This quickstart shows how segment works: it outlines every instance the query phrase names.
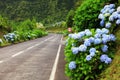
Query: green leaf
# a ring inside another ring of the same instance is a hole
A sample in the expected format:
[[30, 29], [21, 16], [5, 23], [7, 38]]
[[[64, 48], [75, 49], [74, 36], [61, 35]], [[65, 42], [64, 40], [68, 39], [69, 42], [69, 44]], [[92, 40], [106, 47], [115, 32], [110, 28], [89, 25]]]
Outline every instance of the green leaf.
[[100, 64], [99, 69], [102, 69], [104, 67], [101, 65]]

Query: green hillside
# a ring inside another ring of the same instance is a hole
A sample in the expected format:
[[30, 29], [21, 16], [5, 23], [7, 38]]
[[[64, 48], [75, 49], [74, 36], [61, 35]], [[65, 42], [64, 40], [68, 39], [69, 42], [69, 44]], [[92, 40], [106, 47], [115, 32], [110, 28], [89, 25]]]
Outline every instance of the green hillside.
[[46, 24], [50, 24], [52, 21], [52, 23], [60, 21], [65, 20], [65, 18], [70, 9], [72, 9], [75, 5], [77, 1], [80, 1], [78, 0], [11, 0], [13, 1], [9, 0], [0, 0], [0, 14], [3, 16], [7, 17], [12, 20], [19, 21], [20, 21], [30, 18], [30, 19], [34, 18], [38, 20], [36, 21], [40, 21]]

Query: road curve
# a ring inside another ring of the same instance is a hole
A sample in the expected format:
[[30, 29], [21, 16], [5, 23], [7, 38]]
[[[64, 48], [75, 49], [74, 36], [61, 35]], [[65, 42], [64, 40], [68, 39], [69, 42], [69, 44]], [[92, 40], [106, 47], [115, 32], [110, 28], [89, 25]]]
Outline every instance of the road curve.
[[60, 41], [62, 37], [61, 35], [57, 34], [51, 34], [45, 37], [41, 38], [40, 38], [33, 40], [21, 43], [6, 47], [2, 48], [0, 48], [0, 80], [49, 80], [50, 75], [52, 70], [53, 65], [57, 54], [59, 45], [60, 45]]

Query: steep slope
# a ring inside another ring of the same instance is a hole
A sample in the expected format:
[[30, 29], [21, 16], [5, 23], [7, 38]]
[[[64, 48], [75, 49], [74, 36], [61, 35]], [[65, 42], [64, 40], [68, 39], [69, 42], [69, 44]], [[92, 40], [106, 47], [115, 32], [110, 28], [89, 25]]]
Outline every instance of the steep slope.
[[24, 20], [28, 18], [33, 19], [31, 18], [35, 18], [39, 21], [41, 21], [47, 24], [50, 24], [51, 22], [55, 22], [63, 20], [65, 20], [65, 18], [69, 10], [73, 8], [75, 4], [78, 0], [71, 0], [73, 1], [69, 0], [11, 0], [13, 1], [9, 0], [0, 0], [0, 10], [1, 8], [0, 13], [1, 15], [6, 16], [10, 19], [18, 21]]

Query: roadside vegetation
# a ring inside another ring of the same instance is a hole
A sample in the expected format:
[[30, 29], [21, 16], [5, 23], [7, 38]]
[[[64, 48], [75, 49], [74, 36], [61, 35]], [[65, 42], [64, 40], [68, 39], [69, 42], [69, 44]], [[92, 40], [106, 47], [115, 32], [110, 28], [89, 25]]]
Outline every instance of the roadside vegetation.
[[119, 67], [120, 58], [119, 56], [120, 52], [120, 43], [119, 45], [120, 37], [120, 21], [119, 23], [120, 17], [119, 19], [120, 14], [119, 3], [120, 1], [116, 0], [86, 0], [82, 2], [82, 3], [75, 11], [71, 11], [68, 15], [67, 20], [68, 27], [70, 27], [72, 28], [72, 32], [66, 32], [68, 35], [68, 37], [66, 41], [65, 52], [64, 50], [66, 64], [65, 69], [65, 73], [69, 78], [71, 80], [119, 80], [120, 78], [119, 72], [120, 66]]
[[4, 46], [9, 45], [15, 43], [17, 43], [33, 39], [41, 37], [47, 35], [47, 33], [44, 28], [44, 26], [42, 26], [38, 23], [37, 23], [35, 19], [32, 20], [28, 19], [24, 21], [18, 22], [8, 20], [8, 19], [1, 16], [0, 17], [0, 33], [1, 31], [0, 35], [1, 33], [0, 38], [0, 46]]

